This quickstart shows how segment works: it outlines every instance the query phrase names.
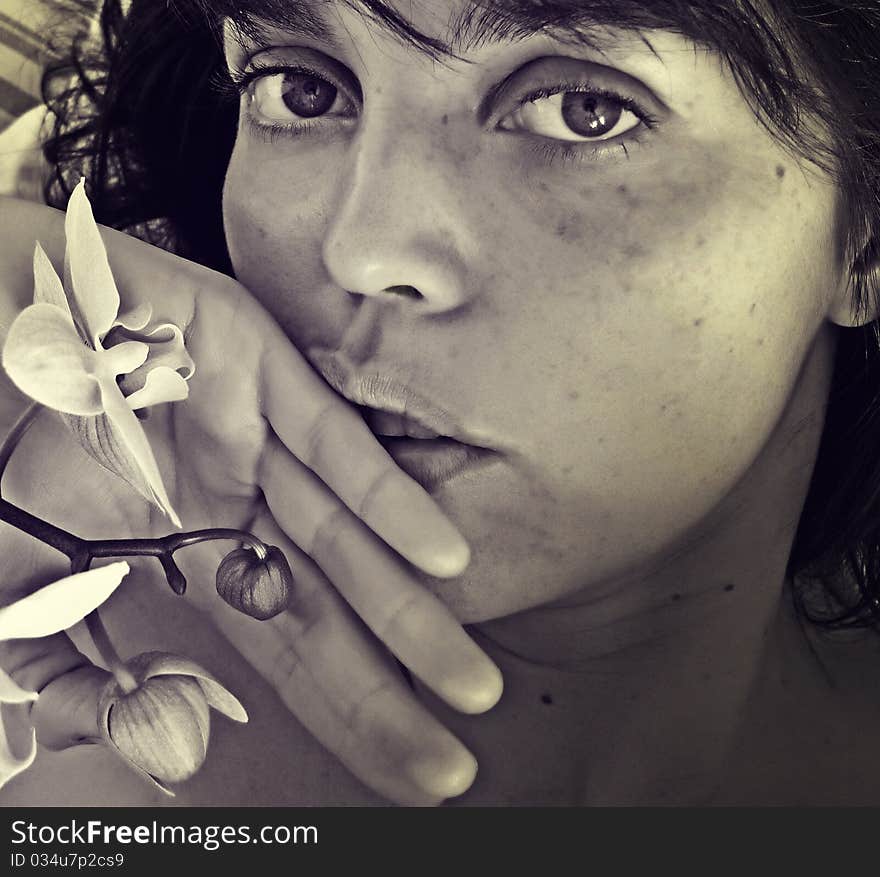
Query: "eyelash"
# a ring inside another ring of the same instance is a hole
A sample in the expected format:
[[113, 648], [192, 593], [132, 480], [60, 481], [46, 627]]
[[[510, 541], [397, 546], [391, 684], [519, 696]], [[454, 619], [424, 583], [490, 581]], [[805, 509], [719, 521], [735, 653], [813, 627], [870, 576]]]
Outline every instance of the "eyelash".
[[[313, 76], [331, 84], [349, 100], [346, 90], [341, 87], [324, 71], [299, 64], [295, 66], [283, 65], [274, 65], [256, 66], [246, 71], [230, 69], [229, 76], [237, 99], [247, 93], [251, 84], [266, 76], [282, 73], [288, 74], [293, 73]], [[316, 131], [320, 124], [320, 118], [295, 120], [286, 123], [274, 122], [259, 122], [247, 111], [245, 119], [249, 132], [269, 143], [274, 143], [284, 137], [302, 136]]]
[[[603, 141], [563, 141], [550, 138], [538, 138], [532, 149], [536, 155], [549, 163], [556, 162], [569, 163], [583, 161], [597, 160], [612, 150], [623, 154], [628, 159], [630, 147], [643, 145], [643, 139], [635, 132], [640, 129], [634, 129], [617, 138]], [[652, 131], [658, 127], [661, 120], [633, 97], [582, 81], [556, 83], [553, 87], [536, 89], [519, 101], [518, 108], [532, 101], [567, 93], [582, 93], [613, 101], [638, 118], [646, 130]]]
[[[559, 161], [567, 163], [585, 160], [596, 160], [611, 150], [621, 152], [628, 159], [630, 146], [642, 146], [642, 140], [637, 133], [627, 132], [619, 140], [597, 141], [593, 144], [588, 141], [562, 141], [536, 135], [533, 150], [538, 157], [549, 163]], [[582, 81], [556, 83], [553, 87], [537, 89], [529, 93], [518, 102], [517, 109], [530, 102], [560, 94], [578, 92], [613, 101], [637, 117], [646, 130], [653, 131], [661, 120], [633, 97]], [[298, 120], [285, 123], [273, 122], [258, 122], [249, 111], [244, 119], [250, 132], [272, 145], [285, 137], [296, 137], [315, 132], [321, 125], [320, 118]], [[230, 70], [229, 75], [235, 92], [239, 97], [245, 94], [252, 83], [263, 77], [280, 73], [295, 73], [311, 75], [330, 83], [345, 94], [343, 90], [323, 71], [305, 66], [266, 65], [253, 67], [247, 71]]]

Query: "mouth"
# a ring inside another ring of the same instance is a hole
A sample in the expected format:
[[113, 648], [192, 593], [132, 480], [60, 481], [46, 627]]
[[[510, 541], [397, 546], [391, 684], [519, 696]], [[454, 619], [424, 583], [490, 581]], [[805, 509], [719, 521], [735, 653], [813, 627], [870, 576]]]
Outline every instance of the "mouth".
[[430, 493], [458, 476], [486, 465], [499, 457], [497, 453], [476, 443], [476, 438], [459, 426], [452, 415], [390, 376], [373, 372], [360, 372], [340, 353], [320, 349], [308, 350], [308, 359], [332, 388], [357, 407], [370, 429], [398, 466]]

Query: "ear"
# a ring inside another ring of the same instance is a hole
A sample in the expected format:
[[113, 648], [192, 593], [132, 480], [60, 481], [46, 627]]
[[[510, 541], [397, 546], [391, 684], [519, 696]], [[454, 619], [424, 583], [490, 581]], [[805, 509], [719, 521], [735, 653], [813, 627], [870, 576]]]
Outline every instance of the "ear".
[[[832, 299], [826, 317], [837, 325], [847, 328], [854, 328], [863, 326], [880, 318], [880, 238], [873, 238], [852, 265], [848, 283], [841, 284], [841, 288]], [[863, 300], [858, 304], [857, 299]]]

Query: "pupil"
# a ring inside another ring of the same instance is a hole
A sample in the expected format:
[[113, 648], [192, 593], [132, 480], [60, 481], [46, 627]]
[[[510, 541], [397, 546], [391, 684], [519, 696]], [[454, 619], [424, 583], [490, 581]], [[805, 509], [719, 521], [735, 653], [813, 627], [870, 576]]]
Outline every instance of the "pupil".
[[322, 115], [332, 107], [336, 99], [338, 91], [331, 83], [312, 75], [300, 73], [285, 74], [282, 99], [289, 110], [298, 116], [310, 118]]
[[604, 97], [576, 92], [568, 92], [563, 95], [562, 104], [562, 113], [565, 123], [578, 135], [588, 137], [592, 136], [596, 137], [604, 135], [613, 129], [621, 118], [623, 110], [619, 103]]

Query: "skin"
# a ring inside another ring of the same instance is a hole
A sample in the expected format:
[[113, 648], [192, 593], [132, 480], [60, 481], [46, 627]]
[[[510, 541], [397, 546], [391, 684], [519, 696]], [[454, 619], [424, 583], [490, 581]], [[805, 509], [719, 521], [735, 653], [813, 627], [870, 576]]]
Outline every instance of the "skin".
[[[479, 721], [432, 706], [477, 755], [482, 774], [465, 800], [600, 803], [700, 802], [766, 799], [781, 775], [790, 786], [804, 751], [785, 746], [795, 728], [784, 721], [782, 689], [798, 678], [801, 701], [824, 711], [829, 691], [783, 603], [785, 564], [815, 459], [832, 369], [836, 324], [851, 324], [836, 188], [816, 167], [787, 153], [761, 125], [717, 56], [670, 33], [651, 32], [652, 52], [632, 34], [601, 32], [602, 53], [540, 36], [480, 47], [463, 62], [433, 63], [335, 5], [328, 17], [339, 46], [271, 29], [266, 43], [252, 44], [227, 29], [226, 52], [231, 69], [247, 69], [250, 58], [282, 66], [325, 64], [331, 82], [358, 82], [364, 102], [298, 136], [260, 134], [246, 122], [294, 119], [281, 102], [243, 100], [240, 127], [224, 190], [224, 222], [236, 275], [271, 311], [300, 350], [331, 349], [364, 371], [394, 375], [441, 407], [500, 456], [496, 463], [441, 486], [435, 496], [473, 546], [472, 565], [456, 580], [423, 580], [465, 621], [505, 673], [506, 689], [501, 705]], [[568, 147], [535, 130], [504, 130], [530, 92], [577, 81], [636, 96], [657, 124], [548, 158], [544, 146]], [[406, 14], [423, 32], [441, 36], [460, 2], [406, 6]], [[513, 74], [509, 86], [479, 114], [493, 84]], [[419, 297], [394, 294], [401, 284], [416, 288]], [[351, 79], [332, 78], [340, 63]]]
[[[850, 322], [834, 185], [815, 169], [787, 154], [759, 124], [717, 58], [670, 34], [651, 33], [654, 54], [630, 34], [598, 32], [602, 54], [543, 38], [483, 47], [469, 55], [473, 63], [435, 64], [334, 7], [337, 48], [276, 31], [265, 46], [242, 46], [228, 33], [228, 61], [240, 67], [251, 50], [275, 46], [265, 64], [308, 64], [338, 76], [343, 63], [366, 108], [322, 120], [307, 136], [259, 135], [242, 123], [224, 191], [224, 218], [236, 273], [308, 357], [329, 348], [363, 371], [392, 374], [447, 411], [480, 443], [497, 451], [496, 463], [446, 483], [434, 496], [472, 545], [473, 562], [458, 579], [420, 578], [462, 620], [504, 673], [504, 699], [486, 716], [461, 716], [416, 682], [418, 698], [476, 755], [480, 770], [466, 803], [873, 803], [880, 780], [865, 769], [880, 716], [869, 685], [855, 684], [875, 654], [847, 645], [849, 658], [806, 640], [786, 606], [785, 565], [815, 459], [832, 369], [836, 324]], [[470, 776], [439, 786], [438, 727], [380, 696], [391, 691], [333, 621], [341, 615], [299, 605], [288, 652], [267, 650], [270, 687], [204, 622], [153, 597], [110, 613], [130, 649], [164, 647], [226, 669], [232, 689], [248, 692], [251, 747], [218, 724], [211, 761], [184, 792], [189, 803], [350, 803], [375, 800], [289, 716], [287, 705], [335, 755], [340, 699], [353, 723], [348, 766], [386, 797], [423, 802], [425, 793], [393, 785], [415, 746], [437, 799], [461, 791]], [[549, 154], [554, 136], [526, 129], [536, 110], [520, 106], [530, 93], [574, 82], [627, 93], [653, 116], [651, 131], [639, 126], [610, 142]], [[394, 576], [341, 551], [323, 557], [330, 579], [317, 592], [373, 589], [373, 612], [393, 612]], [[290, 509], [283, 523], [306, 528], [324, 506], [267, 469], [266, 488]], [[90, 796], [99, 788], [131, 804], [137, 797], [109, 767], [105, 753], [87, 770]], [[458, 2], [404, 8], [421, 30], [441, 35]], [[416, 655], [442, 678], [447, 662], [427, 648], [441, 638], [434, 623], [418, 628]], [[238, 639], [245, 656], [267, 645], [256, 630]], [[394, 768], [371, 755], [378, 743]], [[515, 73], [499, 94], [491, 86]]]
[[[275, 315], [301, 351], [330, 347], [361, 367], [401, 377], [501, 454], [497, 464], [443, 486], [437, 496], [470, 539], [475, 558], [466, 575], [437, 589], [463, 620], [479, 622], [580, 594], [588, 599], [662, 561], [707, 520], [762, 454], [820, 332], [833, 296], [843, 294], [846, 273], [836, 257], [835, 190], [816, 173], [795, 163], [757, 123], [732, 80], [709, 54], [689, 52], [683, 40], [669, 35], [651, 36], [660, 59], [631, 39], [611, 48], [599, 81], [608, 88], [638, 75], [661, 121], [655, 130], [628, 135], [629, 158], [616, 146], [591, 159], [588, 142], [580, 160], [549, 162], [535, 151], [547, 138], [496, 130], [498, 119], [532, 88], [555, 85], [563, 68], [568, 77], [598, 75], [597, 55], [540, 38], [478, 50], [471, 65], [435, 66], [381, 35], [370, 38], [358, 17], [340, 13], [342, 58], [359, 79], [367, 107], [358, 120], [327, 119], [313, 133], [266, 142], [242, 124], [225, 185], [224, 216], [236, 274]], [[571, 59], [538, 65], [482, 125], [473, 110], [492, 83], [539, 57]], [[422, 299], [405, 298], [385, 290], [404, 283], [419, 289]], [[296, 49], [279, 49], [261, 57], [295, 63]], [[230, 63], [241, 64], [242, 52], [229, 41]]]

